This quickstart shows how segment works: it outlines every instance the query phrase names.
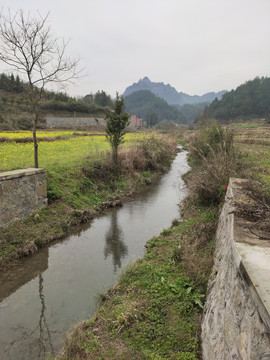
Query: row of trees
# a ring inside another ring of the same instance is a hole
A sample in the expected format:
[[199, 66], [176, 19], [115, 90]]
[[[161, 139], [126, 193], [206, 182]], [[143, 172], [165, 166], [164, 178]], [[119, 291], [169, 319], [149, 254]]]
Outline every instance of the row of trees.
[[3, 74], [0, 75], [0, 89], [4, 91], [16, 93], [22, 93], [24, 90], [24, 84], [21, 80], [19, 76], [19, 75], [14, 76], [13, 72], [10, 76]]
[[84, 100], [82, 101], [88, 104], [94, 104], [99, 106], [112, 108], [114, 106], [114, 102], [110, 95], [106, 94], [106, 92], [102, 90], [103, 91], [99, 91], [94, 94], [90, 94], [86, 95], [82, 100]]

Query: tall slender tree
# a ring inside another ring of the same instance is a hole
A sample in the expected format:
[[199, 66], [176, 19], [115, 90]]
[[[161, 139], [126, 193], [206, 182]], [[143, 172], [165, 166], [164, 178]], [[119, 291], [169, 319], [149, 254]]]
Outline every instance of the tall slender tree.
[[106, 136], [112, 148], [112, 152], [113, 160], [116, 166], [118, 163], [118, 148], [120, 144], [124, 142], [124, 136], [126, 132], [125, 130], [129, 123], [129, 119], [130, 115], [123, 111], [124, 103], [124, 98], [122, 95], [120, 98], [117, 92], [113, 111], [107, 111], [105, 117], [107, 121], [106, 132]]
[[0, 60], [17, 73], [20, 73], [28, 83], [27, 90], [33, 114], [33, 127], [34, 159], [35, 167], [38, 167], [38, 143], [36, 133], [40, 115], [39, 108], [39, 103], [43, 95], [45, 86], [50, 83], [54, 83], [60, 86], [73, 79], [78, 77], [78, 59], [74, 59], [65, 55], [68, 42], [56, 38], [50, 27], [47, 23], [49, 13], [44, 18], [39, 14], [35, 17], [25, 13], [21, 9], [12, 16], [10, 12], [6, 15], [2, 12], [0, 15]]

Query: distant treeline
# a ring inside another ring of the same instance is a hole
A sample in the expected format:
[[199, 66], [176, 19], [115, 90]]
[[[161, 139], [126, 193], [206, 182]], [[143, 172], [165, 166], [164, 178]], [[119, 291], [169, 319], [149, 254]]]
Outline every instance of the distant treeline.
[[231, 119], [242, 118], [242, 119], [256, 117], [261, 117], [270, 118], [270, 78], [264, 77], [257, 77], [253, 80], [248, 81], [236, 88], [236, 90], [232, 90], [223, 95], [221, 100], [216, 99], [209, 105], [211, 106], [205, 108], [203, 116], [217, 119], [226, 122]]
[[1, 74], [0, 77], [0, 89], [4, 91], [19, 93], [20, 93], [24, 92], [25, 88], [25, 85], [21, 80], [17, 74], [16, 78], [12, 73], [10, 76], [4, 75], [6, 74]]
[[[109, 108], [113, 107], [113, 99], [103, 91], [99, 91], [94, 94], [87, 95], [83, 98], [79, 99], [74, 98], [62, 92], [56, 92], [44, 90], [43, 98], [40, 104], [41, 110], [46, 111], [56, 112], [60, 111], [65, 112], [74, 112], [90, 114], [100, 114], [105, 112], [105, 108]], [[18, 75], [15, 77], [12, 73], [11, 75], [1, 74], [0, 77], [0, 89], [6, 93], [1, 98], [2, 107], [9, 104], [13, 105], [15, 103], [18, 108], [23, 108], [20, 110], [27, 110], [27, 105], [29, 105], [29, 101], [27, 96], [19, 97], [27, 93], [28, 83], [22, 81]], [[14, 95], [16, 95], [16, 100], [14, 100]]]

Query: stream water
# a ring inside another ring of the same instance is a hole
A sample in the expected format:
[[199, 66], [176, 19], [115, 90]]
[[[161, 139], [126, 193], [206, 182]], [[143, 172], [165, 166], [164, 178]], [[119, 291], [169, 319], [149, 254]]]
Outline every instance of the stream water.
[[125, 203], [123, 207], [115, 209], [92, 221], [88, 227], [62, 241], [43, 249], [35, 255], [22, 261], [11, 269], [0, 274], [0, 360], [30, 360], [45, 359], [48, 354], [56, 355], [63, 345], [66, 332], [71, 330], [77, 322], [88, 318], [96, 312], [97, 296], [112, 286], [117, 280], [123, 268], [144, 254], [144, 246], [146, 241], [157, 235], [164, 229], [169, 227], [174, 219], [179, 219], [179, 205], [186, 194], [185, 186], [181, 176], [188, 171], [187, 155], [184, 151], [177, 154], [169, 172], [163, 176], [158, 184], [148, 188], [146, 192], [137, 195], [135, 199]]

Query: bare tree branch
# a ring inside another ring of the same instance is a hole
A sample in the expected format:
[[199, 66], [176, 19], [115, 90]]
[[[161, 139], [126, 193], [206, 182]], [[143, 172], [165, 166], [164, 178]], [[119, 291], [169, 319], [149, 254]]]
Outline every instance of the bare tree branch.
[[79, 59], [66, 56], [68, 42], [57, 39], [51, 29], [47, 24], [49, 13], [42, 17], [39, 13], [37, 17], [31, 17], [30, 12], [26, 15], [21, 9], [12, 16], [10, 10], [6, 16], [2, 11], [0, 14], [0, 61], [6, 64], [11, 70], [21, 74], [28, 83], [28, 94], [32, 107], [34, 117], [33, 122], [33, 134], [35, 154], [35, 166], [38, 167], [38, 145], [36, 137], [36, 131], [39, 119], [38, 104], [42, 97], [45, 86], [50, 83], [54, 83], [60, 87], [66, 83], [78, 78], [80, 73], [78, 69]]

